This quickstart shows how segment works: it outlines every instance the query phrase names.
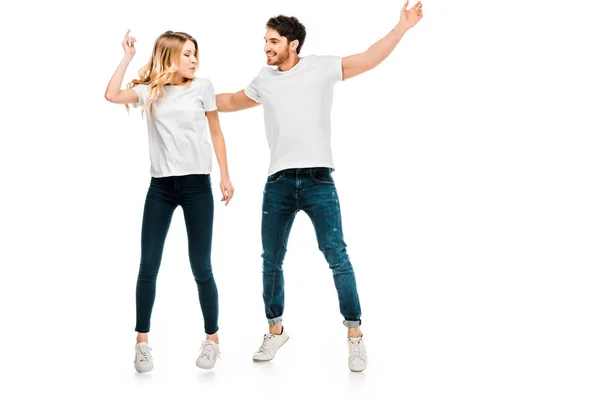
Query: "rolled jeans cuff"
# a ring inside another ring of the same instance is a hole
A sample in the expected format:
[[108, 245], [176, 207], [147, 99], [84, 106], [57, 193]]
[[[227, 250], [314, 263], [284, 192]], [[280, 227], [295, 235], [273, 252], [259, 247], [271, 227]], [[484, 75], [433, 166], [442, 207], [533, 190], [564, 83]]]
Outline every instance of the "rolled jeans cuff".
[[282, 316], [281, 316], [274, 318], [270, 319], [269, 317], [268, 321], [269, 325], [274, 325], [279, 323], [282, 322]]
[[353, 327], [357, 327], [361, 325], [361, 320], [353, 321], [348, 320], [344, 320], [343, 325], [344, 323], [344, 326], [349, 328]]

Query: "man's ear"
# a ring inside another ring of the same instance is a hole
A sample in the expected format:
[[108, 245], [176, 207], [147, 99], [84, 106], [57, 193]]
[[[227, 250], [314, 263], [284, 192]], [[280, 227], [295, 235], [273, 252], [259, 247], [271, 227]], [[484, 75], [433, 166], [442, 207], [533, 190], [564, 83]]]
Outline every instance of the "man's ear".
[[299, 40], [295, 40], [290, 43], [290, 49], [295, 50], [293, 51], [297, 51], [297, 49], [299, 45]]

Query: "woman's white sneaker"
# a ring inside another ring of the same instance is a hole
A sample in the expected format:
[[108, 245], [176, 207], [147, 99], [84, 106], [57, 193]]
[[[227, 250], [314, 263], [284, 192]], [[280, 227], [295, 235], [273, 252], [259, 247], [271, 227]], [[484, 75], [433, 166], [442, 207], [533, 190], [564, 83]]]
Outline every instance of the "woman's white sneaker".
[[367, 354], [365, 344], [362, 336], [359, 338], [348, 338], [348, 349], [349, 353], [348, 360], [348, 366], [351, 371], [356, 372], [361, 372], [366, 368], [367, 364]]
[[206, 340], [202, 342], [199, 356], [196, 361], [196, 367], [203, 369], [212, 369], [215, 365], [217, 357], [220, 357], [220, 352], [219, 345], [211, 340]]
[[151, 353], [152, 348], [145, 342], [138, 342], [135, 347], [135, 355], [134, 366], [137, 372], [142, 373], [150, 372], [153, 368], [153, 359]]
[[253, 354], [253, 360], [257, 362], [265, 361], [269, 361], [273, 359], [277, 351], [282, 345], [286, 343], [289, 337], [285, 328], [280, 335], [270, 334], [264, 335], [263, 342], [261, 346], [258, 351]]

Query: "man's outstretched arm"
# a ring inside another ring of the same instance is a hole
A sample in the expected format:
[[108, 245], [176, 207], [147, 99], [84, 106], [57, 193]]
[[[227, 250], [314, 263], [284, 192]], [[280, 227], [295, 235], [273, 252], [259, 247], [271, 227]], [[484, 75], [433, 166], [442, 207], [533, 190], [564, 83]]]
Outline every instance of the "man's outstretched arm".
[[216, 95], [217, 108], [219, 112], [229, 112], [238, 111], [254, 107], [261, 104], [251, 99], [245, 94], [244, 90], [241, 90], [235, 93], [225, 93]]
[[389, 56], [406, 32], [422, 19], [422, 5], [420, 1], [411, 8], [407, 10], [408, 0], [407, 0], [402, 9], [400, 19], [398, 23], [390, 33], [375, 43], [365, 52], [342, 58], [343, 80], [351, 78], [374, 68]]

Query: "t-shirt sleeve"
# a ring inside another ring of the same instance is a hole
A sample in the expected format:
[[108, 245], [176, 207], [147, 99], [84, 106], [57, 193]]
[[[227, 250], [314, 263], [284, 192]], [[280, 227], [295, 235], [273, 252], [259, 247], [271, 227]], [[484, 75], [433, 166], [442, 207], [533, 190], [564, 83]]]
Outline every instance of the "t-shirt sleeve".
[[336, 56], [321, 56], [320, 59], [322, 68], [324, 69], [324, 73], [326, 77], [330, 78], [334, 82], [342, 81], [343, 77], [342, 66], [342, 57]]
[[144, 105], [147, 99], [149, 91], [149, 86], [147, 85], [138, 85], [132, 88], [132, 90], [136, 92], [138, 95], [138, 102], [136, 103], [132, 103], [133, 107], [139, 107]]
[[207, 80], [207, 83], [203, 86], [202, 95], [202, 102], [204, 110], [208, 112], [217, 110], [216, 96], [213, 85], [211, 81]]
[[257, 84], [260, 73], [253, 80], [244, 90], [245, 94], [251, 99], [256, 102], [261, 103], [261, 99], [260, 94], [258, 90], [258, 84]]

